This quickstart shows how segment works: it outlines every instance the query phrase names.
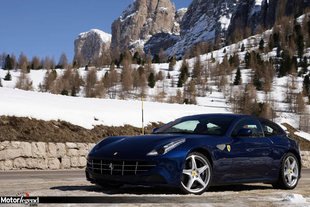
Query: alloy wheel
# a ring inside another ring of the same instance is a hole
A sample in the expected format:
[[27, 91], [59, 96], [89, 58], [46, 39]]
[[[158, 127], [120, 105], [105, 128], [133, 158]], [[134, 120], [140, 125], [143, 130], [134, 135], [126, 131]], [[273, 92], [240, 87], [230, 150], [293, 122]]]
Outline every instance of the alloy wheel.
[[284, 169], [283, 174], [284, 172], [284, 178], [286, 183], [289, 187], [293, 187], [297, 184], [299, 175], [299, 169], [298, 164], [296, 158], [292, 156], [288, 156], [285, 161], [284, 164]]
[[212, 172], [210, 163], [209, 162], [204, 156], [198, 153], [194, 153], [189, 155], [186, 159], [185, 166], [182, 172], [182, 179], [181, 184], [184, 190], [189, 193], [198, 194], [202, 193], [209, 185], [211, 177], [211, 172]]

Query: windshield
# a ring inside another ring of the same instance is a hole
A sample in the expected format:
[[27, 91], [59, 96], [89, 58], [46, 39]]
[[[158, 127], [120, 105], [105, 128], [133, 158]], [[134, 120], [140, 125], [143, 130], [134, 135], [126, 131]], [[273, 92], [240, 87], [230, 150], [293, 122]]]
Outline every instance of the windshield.
[[178, 119], [165, 125], [154, 132], [156, 134], [169, 134], [173, 133], [188, 134], [211, 135], [214, 135], [221, 136], [225, 134], [228, 128], [232, 122], [233, 121], [233, 117], [220, 116], [203, 116], [201, 117], [192, 117], [180, 119]]

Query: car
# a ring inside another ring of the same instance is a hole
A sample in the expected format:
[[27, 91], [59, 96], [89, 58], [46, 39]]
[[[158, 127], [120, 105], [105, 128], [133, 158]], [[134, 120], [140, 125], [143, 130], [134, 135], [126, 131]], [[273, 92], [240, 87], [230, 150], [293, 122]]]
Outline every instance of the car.
[[179, 118], [154, 130], [152, 134], [137, 136], [118, 136], [105, 138], [93, 147], [87, 158], [86, 179], [92, 183], [105, 187], [114, 187], [126, 184], [133, 185], [177, 187], [190, 194], [202, 194], [211, 186], [250, 183], [263, 183], [272, 184], [274, 188], [292, 189], [296, 187], [301, 176], [301, 158], [298, 144], [288, 136], [282, 128], [272, 121], [248, 115], [228, 114], [202, 114]]

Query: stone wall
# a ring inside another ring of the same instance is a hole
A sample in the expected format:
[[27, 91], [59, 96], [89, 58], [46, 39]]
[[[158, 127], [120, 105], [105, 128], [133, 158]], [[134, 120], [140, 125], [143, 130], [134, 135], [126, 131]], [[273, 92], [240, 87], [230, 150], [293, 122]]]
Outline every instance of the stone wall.
[[[69, 142], [65, 143], [58, 143], [30, 142], [5, 141], [0, 143], [0, 170], [8, 170], [31, 169], [46, 170], [71, 169], [84, 168], [87, 162], [86, 158], [88, 153], [92, 148], [96, 144], [92, 143], [73, 143]], [[310, 151], [302, 151], [301, 154], [303, 167], [310, 168]]]
[[84, 168], [86, 165], [86, 158], [88, 153], [94, 145], [93, 143], [85, 144], [87, 143], [55, 143], [33, 142], [29, 143], [29, 142], [6, 141], [4, 142], [0, 142], [0, 170], [12, 170], [25, 169], [54, 170], [61, 169]]
[[303, 167], [306, 168], [310, 168], [310, 151], [301, 151], [302, 163]]

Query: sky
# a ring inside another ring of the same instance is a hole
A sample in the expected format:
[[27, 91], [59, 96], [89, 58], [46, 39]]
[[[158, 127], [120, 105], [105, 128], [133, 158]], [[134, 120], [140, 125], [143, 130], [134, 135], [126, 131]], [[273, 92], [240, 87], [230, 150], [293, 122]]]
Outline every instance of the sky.
[[[22, 51], [30, 60], [34, 56], [38, 56], [42, 58], [46, 56], [52, 57], [57, 62], [61, 54], [65, 53], [70, 61], [74, 54], [74, 41], [78, 34], [96, 28], [111, 34], [111, 25], [114, 20], [120, 16], [122, 12], [134, 0], [42, 0], [1, 0], [0, 21], [0, 53], [6, 53], [10, 54], [14, 53], [17, 58]], [[191, 0], [172, 0], [175, 4], [177, 9], [187, 7], [191, 2]]]

